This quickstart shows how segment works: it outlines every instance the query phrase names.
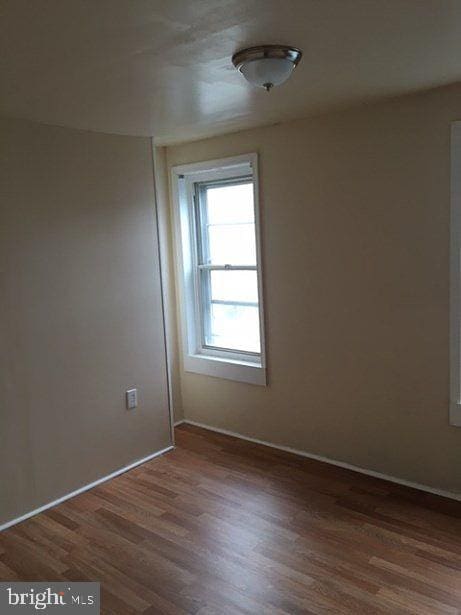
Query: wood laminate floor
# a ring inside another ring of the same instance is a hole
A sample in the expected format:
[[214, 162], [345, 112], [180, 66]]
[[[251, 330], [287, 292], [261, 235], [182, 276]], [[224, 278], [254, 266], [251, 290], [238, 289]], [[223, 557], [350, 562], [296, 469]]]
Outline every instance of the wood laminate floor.
[[461, 613], [461, 504], [314, 461], [185, 425], [176, 429], [176, 449], [10, 529], [0, 534], [0, 580], [99, 580], [102, 588], [102, 613], [122, 615], [186, 614], [219, 615], [247, 613], [256, 614], [340, 613], [355, 614], [403, 613], [426, 614]]

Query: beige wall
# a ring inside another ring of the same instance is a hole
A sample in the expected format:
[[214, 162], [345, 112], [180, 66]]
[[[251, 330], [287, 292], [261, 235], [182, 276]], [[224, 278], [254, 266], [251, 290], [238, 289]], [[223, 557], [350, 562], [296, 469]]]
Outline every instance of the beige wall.
[[[268, 368], [269, 386], [265, 388], [183, 372], [181, 379], [185, 418], [320, 455], [445, 490], [461, 492], [461, 429], [448, 425], [449, 195], [449, 121], [461, 118], [461, 87], [457, 86], [313, 119], [303, 120], [168, 148], [168, 166], [255, 151], [259, 152]], [[283, 88], [268, 95], [283, 96]]]
[[[75, 131], [20, 121], [1, 120], [0, 289], [0, 523], [8, 521], [170, 444], [159, 276], [150, 144], [149, 140]], [[125, 409], [124, 391], [133, 385], [139, 388], [139, 407], [131, 413]]]

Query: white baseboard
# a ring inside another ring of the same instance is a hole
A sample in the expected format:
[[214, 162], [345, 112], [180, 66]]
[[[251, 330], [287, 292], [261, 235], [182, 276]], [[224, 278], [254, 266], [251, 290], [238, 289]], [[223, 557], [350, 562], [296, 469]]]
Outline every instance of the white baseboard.
[[441, 490], [428, 486], [367, 469], [344, 462], [339, 461], [315, 454], [299, 450], [286, 446], [274, 444], [270, 442], [246, 436], [239, 433], [215, 427], [198, 422], [186, 419], [179, 422], [188, 424], [215, 432], [235, 437], [247, 441], [297, 455], [303, 457], [316, 460], [373, 477], [436, 495], [458, 501], [461, 501], [461, 493], [457, 493]]
[[185, 419], [184, 419], [174, 422], [174, 427], [176, 427], [186, 422]]
[[157, 452], [151, 454], [111, 473], [99, 479], [61, 497], [38, 508], [26, 513], [19, 517], [9, 521], [0, 526], [0, 532], [27, 519], [38, 514], [63, 502], [93, 488], [94, 487], [120, 475], [173, 449], [173, 446], [169, 446]]

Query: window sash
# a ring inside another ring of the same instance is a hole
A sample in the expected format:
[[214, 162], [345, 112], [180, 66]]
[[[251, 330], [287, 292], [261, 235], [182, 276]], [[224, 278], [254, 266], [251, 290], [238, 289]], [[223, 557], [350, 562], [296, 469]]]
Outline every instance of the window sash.
[[[245, 357], [261, 357], [261, 352], [256, 352], [208, 344], [206, 340], [211, 338], [211, 305], [216, 304], [258, 308], [258, 319], [260, 319], [259, 280], [258, 281], [258, 302], [252, 302], [221, 300], [213, 300], [211, 296], [211, 271], [255, 271], [259, 278], [258, 265], [235, 265], [228, 263], [219, 265], [209, 263], [209, 241], [206, 196], [206, 192], [209, 187], [215, 188], [223, 186], [249, 184], [254, 184], [253, 176], [245, 176], [202, 182], [195, 182], [194, 187], [194, 208], [196, 251], [196, 282], [198, 290], [197, 297], [198, 301], [197, 312], [199, 318], [197, 324], [200, 332], [201, 346], [202, 350], [228, 355], [231, 353], [238, 358]], [[254, 221], [254, 231], [256, 236], [256, 225]]]
[[211, 338], [211, 332], [210, 328], [211, 322], [211, 308], [212, 304], [248, 307], [255, 307], [259, 309], [259, 302], [252, 302], [225, 300], [217, 300], [211, 298], [211, 292], [210, 269], [206, 268], [198, 269], [199, 274], [198, 278], [199, 294], [199, 307], [198, 311], [200, 323], [199, 322], [201, 337], [201, 348], [216, 351], [228, 352], [248, 357], [260, 357], [262, 352], [257, 352], [214, 345], [206, 342]]
[[[253, 187], [254, 183], [253, 177], [248, 175], [226, 179], [214, 180], [203, 182], [196, 182], [194, 185], [194, 210], [196, 225], [197, 257], [197, 262], [199, 266], [209, 266], [209, 256], [208, 251], [209, 241], [208, 226], [230, 226], [236, 223], [209, 224], [207, 216], [206, 193], [208, 188], [217, 188], [226, 186], [251, 184]], [[253, 225], [256, 233], [256, 225], [254, 220]], [[254, 204], [253, 206], [253, 211], [255, 215]], [[240, 223], [244, 225], [250, 223]]]

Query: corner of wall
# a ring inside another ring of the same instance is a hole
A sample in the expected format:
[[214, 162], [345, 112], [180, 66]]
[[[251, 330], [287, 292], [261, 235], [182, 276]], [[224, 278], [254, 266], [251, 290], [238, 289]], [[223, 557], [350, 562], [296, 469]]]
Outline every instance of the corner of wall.
[[183, 420], [184, 416], [182, 400], [179, 359], [179, 343], [177, 313], [174, 267], [172, 225], [169, 202], [169, 188], [167, 164], [166, 147], [156, 146], [152, 142], [155, 189], [159, 234], [164, 310], [166, 341], [168, 367], [169, 393], [173, 424]]

